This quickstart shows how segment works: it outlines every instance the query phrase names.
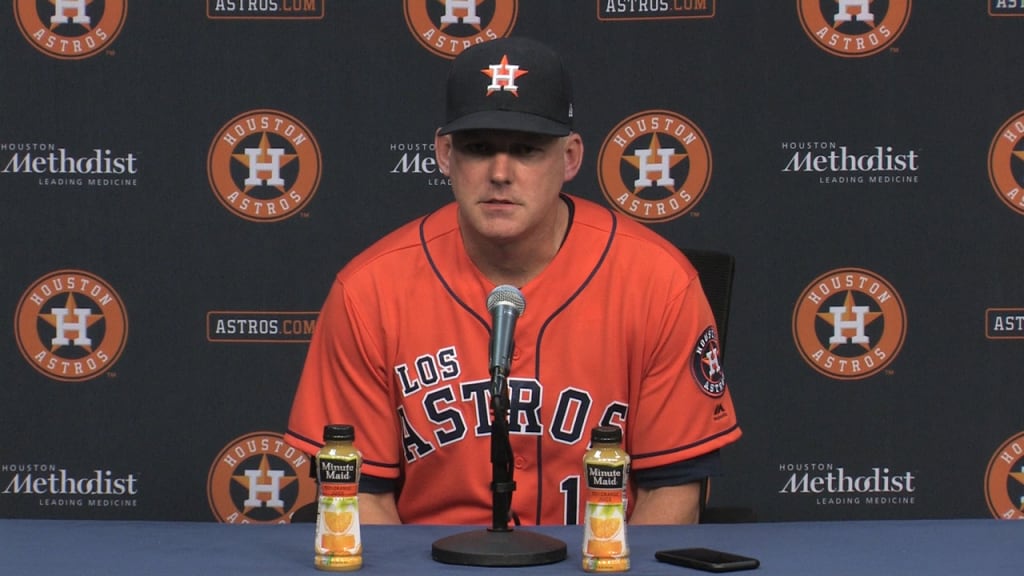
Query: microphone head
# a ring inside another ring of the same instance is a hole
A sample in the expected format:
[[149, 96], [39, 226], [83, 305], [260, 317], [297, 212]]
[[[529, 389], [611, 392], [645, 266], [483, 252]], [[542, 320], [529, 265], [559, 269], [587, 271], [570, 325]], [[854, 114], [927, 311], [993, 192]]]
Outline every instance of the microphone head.
[[497, 307], [501, 305], [512, 305], [518, 318], [525, 311], [525, 300], [520, 290], [513, 286], [505, 284], [495, 287], [489, 295], [486, 302], [488, 311], [493, 314]]

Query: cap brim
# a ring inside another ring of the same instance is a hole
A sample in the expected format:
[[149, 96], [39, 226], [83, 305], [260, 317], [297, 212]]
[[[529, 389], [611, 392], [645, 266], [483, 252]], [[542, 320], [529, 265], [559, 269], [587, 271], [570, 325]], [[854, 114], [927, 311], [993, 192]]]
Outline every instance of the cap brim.
[[557, 136], [567, 136], [571, 131], [570, 127], [550, 119], [525, 112], [488, 110], [465, 115], [447, 124], [440, 129], [439, 133], [443, 135], [465, 130], [506, 130]]

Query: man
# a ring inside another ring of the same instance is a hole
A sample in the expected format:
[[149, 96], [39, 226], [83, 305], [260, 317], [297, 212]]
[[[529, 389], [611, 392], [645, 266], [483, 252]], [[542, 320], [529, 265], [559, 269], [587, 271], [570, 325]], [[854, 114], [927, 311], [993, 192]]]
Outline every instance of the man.
[[446, 124], [434, 135], [438, 166], [450, 179], [456, 201], [396, 230], [355, 258], [339, 273], [322, 310], [297, 392], [285, 439], [311, 454], [317, 450], [326, 423], [354, 423], [364, 462], [360, 493], [361, 519], [367, 523], [489, 524], [491, 516], [489, 327], [488, 294], [502, 283], [519, 287], [528, 305], [516, 324], [509, 378], [509, 429], [516, 484], [510, 515], [526, 524], [574, 524], [580, 521], [582, 458], [594, 425], [619, 425], [632, 458], [630, 523], [680, 523], [697, 521], [701, 479], [718, 471], [718, 449], [741, 436], [719, 364], [714, 320], [693, 268], [675, 247], [645, 227], [595, 203], [563, 193], [562, 186], [577, 175], [583, 158], [583, 142], [572, 129], [572, 89], [560, 56], [535, 41], [511, 37], [468, 48], [454, 60], [447, 83]]

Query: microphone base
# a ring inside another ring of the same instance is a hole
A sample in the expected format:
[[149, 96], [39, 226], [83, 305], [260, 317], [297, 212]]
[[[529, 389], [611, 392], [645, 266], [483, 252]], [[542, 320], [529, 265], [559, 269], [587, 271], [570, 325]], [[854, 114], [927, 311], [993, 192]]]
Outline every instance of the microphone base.
[[436, 561], [449, 564], [480, 566], [528, 566], [554, 563], [564, 560], [567, 555], [566, 544], [560, 540], [541, 534], [531, 532], [503, 531], [496, 531], [488, 529], [461, 533], [442, 538], [432, 544], [432, 558]]

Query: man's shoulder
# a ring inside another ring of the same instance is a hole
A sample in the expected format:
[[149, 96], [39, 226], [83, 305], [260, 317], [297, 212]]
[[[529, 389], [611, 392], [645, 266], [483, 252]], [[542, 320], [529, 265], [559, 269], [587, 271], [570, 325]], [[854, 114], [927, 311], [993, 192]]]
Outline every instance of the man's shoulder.
[[673, 259], [679, 259], [682, 255], [679, 249], [667, 239], [646, 225], [627, 216], [610, 207], [599, 204], [591, 200], [575, 196], [570, 196], [575, 209], [574, 225], [579, 225], [607, 235], [615, 234], [614, 243], [619, 250], [631, 250], [643, 252], [651, 258], [660, 254]]
[[435, 211], [407, 222], [377, 240], [347, 263], [341, 273], [343, 275], [350, 275], [358, 272], [381, 267], [388, 268], [405, 264], [411, 259], [423, 258], [423, 243], [432, 241], [458, 230], [455, 215], [455, 205], [452, 203], [444, 206]]

